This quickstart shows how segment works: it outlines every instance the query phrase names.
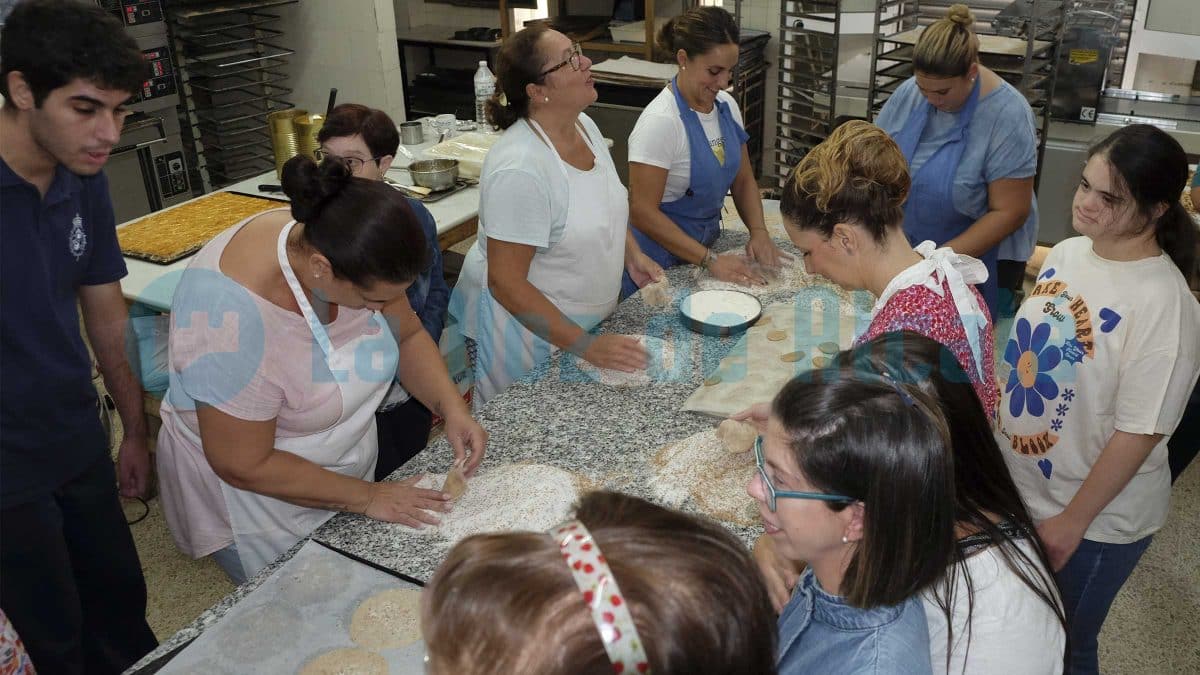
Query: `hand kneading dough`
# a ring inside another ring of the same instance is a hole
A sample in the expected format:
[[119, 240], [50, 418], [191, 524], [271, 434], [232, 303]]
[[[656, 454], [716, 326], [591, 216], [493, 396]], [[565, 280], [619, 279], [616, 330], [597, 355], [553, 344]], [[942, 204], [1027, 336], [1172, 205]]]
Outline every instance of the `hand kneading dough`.
[[445, 481], [442, 487], [442, 491], [449, 494], [452, 501], [456, 500], [466, 492], [467, 488], [467, 480], [461, 467], [455, 464], [447, 474]]
[[671, 300], [671, 287], [667, 278], [664, 275], [660, 280], [646, 285], [641, 290], [641, 294], [643, 301], [647, 306], [660, 307], [668, 305]]
[[356, 644], [371, 649], [387, 649], [403, 647], [414, 643], [421, 638], [419, 626], [420, 608], [420, 591], [411, 589], [391, 589], [370, 597], [360, 604], [353, 614], [350, 627], [350, 638]]
[[718, 427], [716, 433], [726, 450], [731, 453], [742, 453], [751, 449], [758, 435], [756, 427], [748, 423], [729, 419], [725, 419]]
[[388, 666], [385, 658], [380, 654], [362, 649], [352, 648], [340, 648], [320, 655], [307, 663], [298, 675], [388, 675]]

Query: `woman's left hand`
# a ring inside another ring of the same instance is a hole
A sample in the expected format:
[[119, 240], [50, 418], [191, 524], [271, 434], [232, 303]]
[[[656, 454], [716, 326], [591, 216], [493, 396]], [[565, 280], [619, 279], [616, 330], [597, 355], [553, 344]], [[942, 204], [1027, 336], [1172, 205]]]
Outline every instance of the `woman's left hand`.
[[791, 260], [791, 256], [780, 250], [774, 243], [766, 228], [751, 230], [749, 242], [746, 247], [746, 253], [749, 259], [769, 268], [779, 268], [786, 260]]
[[664, 273], [663, 268], [641, 251], [634, 251], [627, 257], [626, 268], [631, 278], [639, 288], [661, 279]]
[[1083, 539], [1088, 523], [1082, 523], [1065, 511], [1043, 521], [1036, 528], [1045, 548], [1053, 571], [1057, 572], [1062, 569], [1072, 556]]
[[[457, 410], [446, 415], [444, 424], [447, 438], [453, 449], [456, 461], [463, 463], [464, 473], [468, 478], [473, 475], [477, 467], [483, 459], [488, 438], [488, 432], [465, 410]], [[470, 454], [466, 454], [469, 448]]]

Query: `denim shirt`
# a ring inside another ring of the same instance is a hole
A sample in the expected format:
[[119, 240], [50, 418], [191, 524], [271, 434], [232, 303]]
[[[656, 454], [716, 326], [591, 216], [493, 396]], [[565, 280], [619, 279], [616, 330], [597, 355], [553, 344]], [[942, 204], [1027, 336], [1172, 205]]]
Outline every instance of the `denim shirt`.
[[810, 567], [801, 578], [791, 599], [778, 619], [779, 634], [778, 671], [781, 675], [806, 673], [839, 674], [928, 674], [932, 672], [927, 623], [920, 598], [912, 597], [898, 605], [863, 609], [847, 605], [842, 598], [829, 594], [820, 588]]
[[450, 293], [443, 276], [442, 258], [439, 248], [436, 226], [433, 216], [423, 204], [410, 198], [409, 204], [421, 225], [427, 242], [428, 255], [427, 266], [418, 276], [409, 287], [406, 295], [413, 310], [436, 344], [438, 345], [443, 328]]

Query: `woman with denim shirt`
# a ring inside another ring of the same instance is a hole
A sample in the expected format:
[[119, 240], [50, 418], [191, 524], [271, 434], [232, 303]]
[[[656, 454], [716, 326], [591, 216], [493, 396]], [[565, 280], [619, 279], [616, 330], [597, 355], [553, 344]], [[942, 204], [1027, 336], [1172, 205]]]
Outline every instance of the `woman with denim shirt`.
[[779, 673], [931, 673], [928, 627], [919, 594], [936, 581], [953, 558], [954, 506], [953, 459], [946, 420], [922, 392], [908, 389], [887, 378], [869, 374], [820, 370], [794, 379], [773, 399], [764, 432], [754, 447], [759, 470], [747, 490], [758, 501], [765, 531], [781, 557], [809, 565], [779, 617]]

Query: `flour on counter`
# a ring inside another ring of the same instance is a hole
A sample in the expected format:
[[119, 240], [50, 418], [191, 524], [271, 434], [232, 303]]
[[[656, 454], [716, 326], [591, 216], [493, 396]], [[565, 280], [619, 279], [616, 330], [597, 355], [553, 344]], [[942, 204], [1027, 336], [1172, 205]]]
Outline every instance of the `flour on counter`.
[[656, 497], [669, 506], [678, 507], [690, 496], [701, 511], [715, 518], [751, 527], [759, 522], [757, 504], [745, 489], [756, 470], [752, 453], [729, 453], [714, 430], [706, 430], [664, 447], [651, 460], [652, 475], [650, 486]]
[[[470, 535], [490, 532], [523, 531], [543, 532], [567, 519], [578, 496], [578, 476], [556, 467], [540, 464], [511, 464], [483, 470], [468, 480], [468, 489], [449, 513], [438, 514], [443, 521], [437, 526], [428, 526], [415, 532], [444, 537], [452, 543]], [[426, 474], [415, 486], [436, 490], [444, 481], [444, 474]]]
[[646, 349], [648, 360], [648, 367], [641, 371], [630, 372], [598, 367], [582, 359], [578, 359], [577, 366], [586, 376], [605, 385], [619, 387], [631, 387], [646, 386], [655, 381], [669, 381], [676, 369], [674, 345], [657, 337], [638, 335], [633, 337]]

